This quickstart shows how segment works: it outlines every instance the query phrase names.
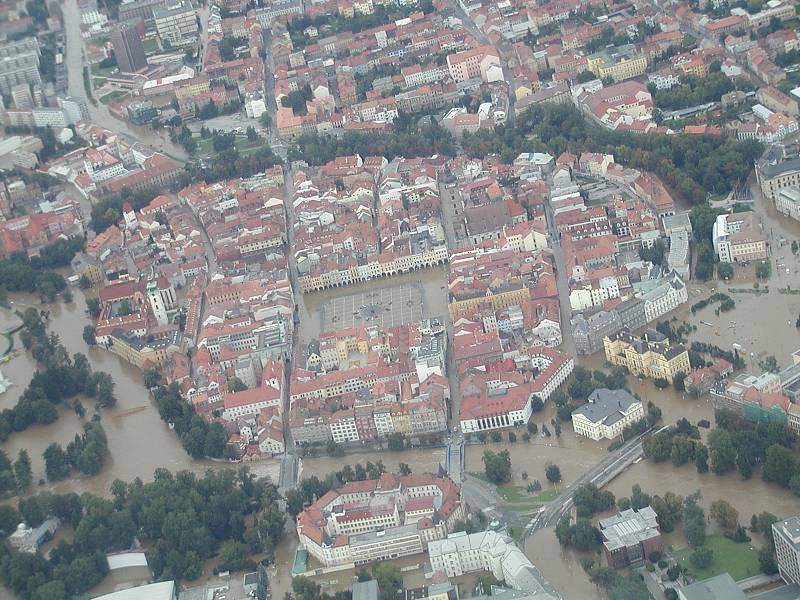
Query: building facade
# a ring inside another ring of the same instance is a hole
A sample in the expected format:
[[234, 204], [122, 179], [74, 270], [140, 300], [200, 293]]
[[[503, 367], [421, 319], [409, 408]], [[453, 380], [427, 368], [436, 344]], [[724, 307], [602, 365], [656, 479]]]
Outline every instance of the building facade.
[[666, 379], [670, 384], [678, 373], [688, 374], [691, 369], [689, 362], [688, 351], [681, 345], [671, 345], [665, 336], [653, 330], [648, 330], [642, 338], [636, 338], [626, 328], [620, 332], [604, 338], [604, 346], [606, 358], [613, 365], [626, 367], [633, 376], [642, 376], [654, 379]]

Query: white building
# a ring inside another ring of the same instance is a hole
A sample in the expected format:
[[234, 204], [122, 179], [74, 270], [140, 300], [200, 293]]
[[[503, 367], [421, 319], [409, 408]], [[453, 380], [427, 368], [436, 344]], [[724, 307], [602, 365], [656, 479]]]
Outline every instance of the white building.
[[518, 548], [510, 537], [494, 531], [487, 531], [470, 534], [463, 532], [452, 533], [445, 539], [431, 542], [428, 547], [428, 552], [432, 570], [444, 572], [448, 577], [455, 577], [468, 573], [480, 571], [490, 571], [494, 577], [517, 590], [533, 593], [543, 592], [543, 588], [532, 564], [525, 554]]
[[783, 214], [795, 220], [800, 220], [800, 188], [794, 187], [779, 189], [775, 198], [775, 205], [777, 210]]
[[297, 531], [300, 542], [309, 553], [325, 566], [356, 565], [421, 553], [428, 544], [444, 538], [466, 514], [461, 498], [460, 488], [447, 477], [437, 477], [427, 473], [403, 476], [385, 473], [377, 480], [353, 481], [327, 493], [299, 515], [297, 521]]
[[683, 281], [677, 274], [673, 273], [669, 281], [667, 281], [641, 296], [644, 303], [645, 311], [645, 318], [648, 323], [654, 321], [664, 315], [677, 308], [688, 301], [688, 291]]
[[343, 443], [356, 441], [360, 440], [354, 415], [350, 412], [344, 411], [340, 411], [340, 413], [334, 414], [331, 418], [329, 425], [333, 441], [337, 443]]
[[772, 528], [775, 545], [776, 556], [780, 575], [787, 584], [800, 583], [800, 518], [796, 517], [790, 518], [773, 524]]
[[190, 1], [185, 0], [167, 6], [163, 8], [154, 8], [153, 13], [158, 34], [162, 41], [166, 41], [175, 46], [194, 44], [198, 38], [198, 26], [196, 12]]
[[166, 325], [169, 321], [166, 306], [155, 280], [152, 280], [147, 282], [147, 295], [152, 311], [152, 313], [158, 325]]
[[572, 413], [572, 420], [575, 433], [595, 440], [606, 439], [613, 439], [622, 434], [624, 428], [628, 425], [644, 418], [644, 410], [641, 402], [637, 400], [625, 390], [619, 390], [597, 389], [589, 396], [587, 404], [581, 406]]

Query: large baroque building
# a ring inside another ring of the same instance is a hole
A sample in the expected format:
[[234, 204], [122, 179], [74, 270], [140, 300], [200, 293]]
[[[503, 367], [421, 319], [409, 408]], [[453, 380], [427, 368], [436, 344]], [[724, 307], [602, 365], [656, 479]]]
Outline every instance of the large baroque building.
[[350, 481], [338, 489], [330, 491], [304, 510], [297, 518], [297, 531], [300, 542], [309, 553], [324, 566], [359, 565], [423, 552], [430, 542], [443, 539], [452, 531], [457, 521], [465, 519], [466, 510], [461, 498], [461, 490], [451, 479], [427, 474], [399, 476], [385, 472], [378, 480]]
[[678, 373], [688, 374], [691, 369], [687, 350], [679, 344], [671, 345], [666, 337], [654, 330], [647, 330], [642, 338], [634, 337], [626, 327], [617, 333], [604, 337], [604, 346], [606, 358], [613, 365], [626, 367], [633, 376], [642, 376], [654, 379], [662, 378], [671, 383]]

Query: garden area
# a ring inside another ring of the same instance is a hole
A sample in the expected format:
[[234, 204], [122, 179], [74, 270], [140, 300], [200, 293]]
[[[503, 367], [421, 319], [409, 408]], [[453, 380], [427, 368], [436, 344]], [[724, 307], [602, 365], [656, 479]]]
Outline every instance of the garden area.
[[706, 538], [704, 546], [712, 551], [711, 561], [707, 566], [699, 568], [690, 562], [690, 557], [695, 550], [687, 547], [673, 552], [674, 557], [678, 564], [695, 579], [702, 580], [727, 572], [736, 581], [759, 574], [762, 570], [759, 561], [759, 551], [749, 543], [737, 543], [723, 535], [711, 535]]
[[[236, 150], [240, 155], [246, 155], [264, 146], [264, 140], [259, 137], [252, 139], [246, 135], [227, 135], [225, 136], [197, 137], [198, 149], [198, 156], [205, 157], [210, 157], [215, 155], [224, 150], [232, 148]], [[227, 138], [224, 142], [220, 143], [220, 138]], [[217, 141], [215, 145], [215, 138]], [[232, 138], [232, 141], [228, 141]]]

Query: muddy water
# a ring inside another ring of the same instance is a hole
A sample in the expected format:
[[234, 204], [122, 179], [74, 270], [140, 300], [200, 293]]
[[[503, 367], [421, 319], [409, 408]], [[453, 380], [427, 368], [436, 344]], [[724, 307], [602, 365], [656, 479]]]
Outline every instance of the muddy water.
[[[105, 350], [87, 347], [82, 338], [83, 327], [88, 323], [85, 313], [85, 297], [76, 289], [72, 306], [58, 303], [43, 306], [33, 297], [14, 295], [14, 309], [32, 306], [50, 311], [50, 332], [57, 333], [70, 353], [81, 352], [87, 356], [94, 369], [108, 372], [114, 378], [117, 407], [102, 412], [103, 422], [109, 441], [110, 457], [103, 471], [95, 477], [77, 476], [55, 484], [46, 483], [45, 489], [60, 492], [89, 492], [107, 496], [111, 482], [116, 478], [128, 481], [138, 477], [145, 481], [151, 480], [155, 469], [162, 467], [175, 471], [183, 469], [201, 473], [210, 468], [231, 466], [224, 462], [193, 460], [183, 449], [177, 436], [161, 421], [157, 409], [143, 386], [141, 372]], [[47, 426], [34, 426], [23, 432], [14, 434], [0, 447], [12, 458], [20, 448], [27, 448], [33, 464], [34, 482], [44, 475], [43, 450], [52, 442], [65, 443], [81, 430], [82, 422], [70, 409], [61, 409], [59, 421]], [[17, 384], [0, 397], [0, 407], [13, 407], [35, 369], [35, 361], [25, 352], [2, 366], [3, 372]], [[251, 462], [251, 470], [260, 475], [277, 476], [277, 461]], [[16, 325], [19, 321], [11, 311], [0, 309], [0, 331]], [[92, 410], [91, 400], [85, 400], [85, 405], [90, 415]], [[15, 347], [22, 347], [17, 337]]]

